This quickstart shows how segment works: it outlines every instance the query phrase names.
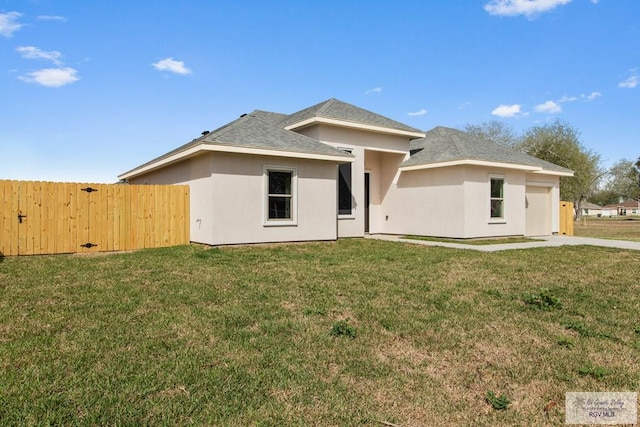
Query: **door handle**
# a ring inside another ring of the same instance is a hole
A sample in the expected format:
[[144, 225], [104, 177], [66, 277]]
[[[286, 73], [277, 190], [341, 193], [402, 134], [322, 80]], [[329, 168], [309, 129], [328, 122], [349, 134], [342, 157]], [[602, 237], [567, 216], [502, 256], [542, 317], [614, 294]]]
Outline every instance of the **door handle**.
[[27, 216], [28, 215], [24, 215], [19, 213], [18, 215], [18, 219], [20, 224], [23, 223], [23, 218], [26, 218]]

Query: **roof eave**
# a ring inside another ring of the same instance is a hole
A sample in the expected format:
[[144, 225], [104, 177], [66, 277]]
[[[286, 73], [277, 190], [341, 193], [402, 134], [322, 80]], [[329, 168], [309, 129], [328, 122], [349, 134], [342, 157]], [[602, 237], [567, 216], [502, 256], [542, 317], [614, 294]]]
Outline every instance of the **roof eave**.
[[541, 167], [536, 166], [516, 164], [496, 162], [478, 160], [468, 159], [463, 159], [459, 160], [455, 160], [443, 162], [419, 164], [414, 165], [400, 166], [399, 169], [401, 172], [424, 169], [430, 169], [454, 166], [467, 165], [482, 166], [511, 169], [522, 170], [529, 172], [538, 173], [542, 171]]
[[353, 162], [355, 158], [353, 156], [324, 154], [318, 153], [308, 153], [291, 151], [267, 149], [251, 147], [244, 147], [229, 145], [222, 145], [202, 143], [168, 157], [159, 159], [133, 169], [118, 176], [119, 180], [126, 180], [159, 169], [186, 159], [204, 152], [220, 152], [281, 157], [328, 161], [340, 163], [349, 163]]
[[361, 123], [322, 117], [313, 117], [285, 126], [284, 129], [291, 130], [301, 129], [316, 124], [326, 124], [354, 129], [371, 131], [381, 133], [396, 135], [408, 136], [412, 139], [421, 138], [425, 137], [425, 134], [421, 132], [415, 132], [404, 130], [372, 125]]
[[568, 177], [572, 177], [574, 176], [574, 172], [570, 171], [557, 171], [542, 169], [543, 170], [531, 172], [533, 173], [545, 175], [562, 176]]

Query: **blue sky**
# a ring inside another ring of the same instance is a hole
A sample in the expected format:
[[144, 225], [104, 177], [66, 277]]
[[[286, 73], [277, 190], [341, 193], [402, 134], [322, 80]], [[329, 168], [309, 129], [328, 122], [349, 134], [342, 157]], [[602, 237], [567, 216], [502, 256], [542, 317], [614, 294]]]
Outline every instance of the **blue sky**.
[[606, 167], [622, 158], [636, 159], [640, 154], [640, 0], [588, 0], [322, 1], [129, 1], [0, 0], [0, 179], [96, 182], [116, 182], [117, 175], [255, 109], [289, 113], [334, 97], [424, 130], [440, 125], [461, 128], [467, 125], [502, 119], [518, 131], [559, 119], [575, 126], [585, 147], [600, 154]]

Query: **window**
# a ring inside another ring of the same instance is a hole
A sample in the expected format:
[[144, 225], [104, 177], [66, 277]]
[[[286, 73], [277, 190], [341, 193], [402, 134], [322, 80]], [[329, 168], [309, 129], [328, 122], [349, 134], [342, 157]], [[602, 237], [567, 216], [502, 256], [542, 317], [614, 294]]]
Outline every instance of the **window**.
[[494, 177], [490, 177], [490, 216], [493, 220], [493, 218], [504, 218], [504, 178]]
[[296, 170], [292, 168], [265, 167], [266, 203], [265, 215], [267, 224], [277, 225], [282, 224], [290, 225], [295, 224], [296, 218], [296, 186], [297, 180]]
[[[352, 163], [345, 163], [339, 165], [338, 169], [339, 173], [338, 194], [338, 215], [352, 215], [352, 198], [353, 200], [352, 191]], [[346, 152], [351, 153], [352, 151], [348, 149], [341, 149]]]

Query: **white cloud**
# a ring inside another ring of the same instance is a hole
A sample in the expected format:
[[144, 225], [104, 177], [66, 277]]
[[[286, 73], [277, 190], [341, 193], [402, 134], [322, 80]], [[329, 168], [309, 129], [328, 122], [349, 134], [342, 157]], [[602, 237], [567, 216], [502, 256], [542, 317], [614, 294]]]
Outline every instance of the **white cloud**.
[[518, 117], [522, 115], [528, 115], [521, 111], [521, 105], [517, 104], [513, 105], [500, 105], [491, 112], [491, 114], [499, 117], [508, 118]]
[[42, 69], [37, 71], [31, 72], [19, 77], [22, 80], [28, 83], [34, 83], [49, 87], [59, 87], [74, 83], [80, 79], [77, 75], [77, 70], [69, 67], [62, 68], [56, 68]]
[[183, 61], [177, 61], [170, 57], [165, 59], [164, 59], [152, 64], [157, 70], [162, 71], [166, 71], [174, 73], [183, 75], [190, 74], [191, 70], [186, 67], [185, 66]]
[[591, 94], [587, 95], [581, 95], [581, 98], [585, 100], [586, 101], [592, 101], [602, 96], [603, 95], [599, 92], [592, 92]]
[[602, 96], [601, 92], [594, 91], [589, 94], [581, 94], [578, 96], [564, 96], [559, 99], [555, 102], [560, 103], [575, 102], [581, 100], [587, 102], [592, 101]]
[[537, 112], [553, 114], [554, 113], [558, 113], [562, 111], [562, 107], [553, 101], [550, 100], [545, 102], [534, 107], [534, 110]]
[[17, 22], [18, 18], [23, 15], [18, 12], [12, 11], [14, 12], [0, 13], [0, 35], [1, 35], [7, 38], [11, 37], [14, 32], [20, 29], [24, 25]]
[[592, 0], [590, 1], [594, 4], [598, 4], [600, 0]]
[[37, 17], [38, 20], [45, 21], [54, 21], [67, 22], [68, 20], [67, 18], [63, 16], [51, 15], [42, 15]]
[[491, 0], [489, 3], [485, 4], [484, 8], [490, 15], [507, 16], [511, 16], [524, 15], [528, 17], [532, 17], [541, 13], [549, 11], [559, 6], [567, 4], [572, 0]]
[[466, 101], [459, 105], [458, 109], [461, 110], [465, 109], [471, 106], [472, 106], [472, 102], [468, 101]]
[[421, 116], [427, 114], [427, 110], [425, 109], [420, 109], [420, 110], [413, 112], [406, 113], [410, 116]]
[[557, 103], [558, 102], [561, 103], [570, 102], [574, 102], [580, 99], [578, 98], [580, 97], [572, 96], [563, 96], [562, 98], [558, 99]]
[[618, 84], [618, 87], [623, 88], [635, 88], [640, 82], [640, 77], [639, 77], [637, 72], [638, 68], [637, 67], [632, 69], [627, 73], [630, 76]]
[[365, 91], [365, 95], [370, 94], [380, 94], [382, 91], [382, 87], [376, 87]]
[[49, 60], [53, 62], [54, 64], [59, 65], [61, 64], [60, 58], [63, 57], [61, 53], [57, 51], [43, 51], [36, 47], [32, 46], [22, 46], [15, 49], [20, 52], [23, 58], [32, 59], [40, 59]]

